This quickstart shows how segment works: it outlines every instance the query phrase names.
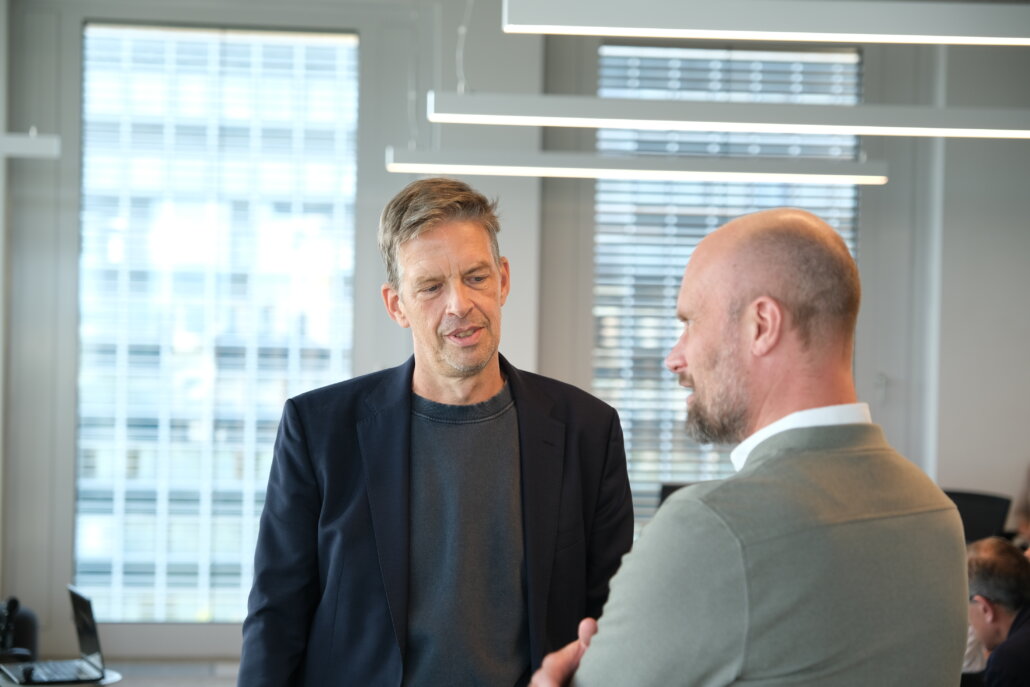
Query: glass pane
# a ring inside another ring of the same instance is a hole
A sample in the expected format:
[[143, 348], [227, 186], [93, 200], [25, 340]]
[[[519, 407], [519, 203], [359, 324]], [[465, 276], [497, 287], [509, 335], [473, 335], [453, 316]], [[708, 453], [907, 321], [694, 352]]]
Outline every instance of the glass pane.
[[[685, 435], [685, 395], [663, 361], [682, 330], [674, 312], [681, 274], [696, 244], [707, 234], [736, 215], [777, 206], [799, 206], [818, 214], [839, 230], [854, 253], [858, 191], [855, 186], [608, 181], [597, 181], [595, 195], [593, 392], [619, 409], [625, 434], [628, 461], [638, 524], [648, 521], [657, 506], [661, 484], [702, 481], [732, 474], [728, 447], [697, 444]], [[856, 51], [803, 52], [690, 49], [624, 46], [601, 46], [598, 94], [602, 97], [712, 101], [852, 105], [861, 101], [861, 61]], [[858, 138], [851, 136], [601, 130], [597, 133], [597, 151], [633, 155], [855, 159], [858, 155]]]
[[358, 42], [354, 35], [160, 28], [92, 24], [85, 27], [80, 295], [80, 333], [75, 583], [91, 597], [102, 621], [240, 621], [252, 575], [253, 548], [275, 431], [285, 397], [351, 375], [353, 238]]

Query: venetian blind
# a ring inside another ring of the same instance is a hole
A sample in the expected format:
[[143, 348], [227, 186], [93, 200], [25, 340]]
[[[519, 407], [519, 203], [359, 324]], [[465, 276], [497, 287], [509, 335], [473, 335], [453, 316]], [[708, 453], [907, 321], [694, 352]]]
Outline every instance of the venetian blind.
[[189, 29], [91, 24], [84, 28], [82, 199], [81, 226], [75, 585], [92, 597], [98, 617], [107, 621], [241, 621], [251, 581], [254, 544], [280, 412], [286, 396], [350, 376], [351, 362], [358, 41], [354, 35]]
[[[854, 253], [858, 191], [854, 186], [613, 181], [603, 180], [596, 183], [595, 208], [593, 391], [616, 407], [622, 419], [637, 520], [641, 525], [654, 515], [662, 483], [688, 483], [731, 475], [728, 446], [699, 445], [685, 435], [686, 393], [664, 366], [664, 359], [682, 330], [674, 312], [682, 272], [696, 244], [708, 233], [737, 215], [777, 206], [800, 206], [824, 218], [840, 232]], [[861, 62], [858, 52], [842, 50], [814, 52], [695, 49], [607, 45], [600, 47], [598, 94], [602, 97], [768, 103], [857, 104], [861, 97]], [[849, 136], [600, 130], [596, 141], [600, 153], [676, 156], [827, 158], [855, 159], [859, 152], [857, 138]]]

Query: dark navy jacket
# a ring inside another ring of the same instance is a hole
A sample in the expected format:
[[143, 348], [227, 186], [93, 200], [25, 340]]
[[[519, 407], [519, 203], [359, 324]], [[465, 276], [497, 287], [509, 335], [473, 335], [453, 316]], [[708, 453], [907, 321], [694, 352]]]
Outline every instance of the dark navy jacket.
[[[243, 632], [239, 687], [303, 685], [312, 687], [402, 685], [407, 629], [409, 554], [409, 503], [410, 405], [414, 358], [403, 365], [308, 392], [287, 401], [278, 432], [255, 556], [255, 575]], [[620, 422], [615, 409], [573, 386], [514, 368], [502, 357], [500, 362], [518, 411], [530, 655], [535, 670], [545, 654], [576, 638], [579, 619], [599, 616], [608, 594], [608, 582], [632, 541], [633, 515]]]
[[990, 653], [983, 679], [984, 687], [1030, 687], [1030, 606], [1024, 606], [1014, 620], [1006, 639]]

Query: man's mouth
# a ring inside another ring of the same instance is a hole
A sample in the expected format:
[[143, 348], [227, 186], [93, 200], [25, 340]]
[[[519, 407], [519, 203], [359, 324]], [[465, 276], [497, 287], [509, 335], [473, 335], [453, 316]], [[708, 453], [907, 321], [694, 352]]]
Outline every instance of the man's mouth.
[[473, 326], [453, 330], [444, 335], [445, 337], [456, 344], [470, 344], [475, 343], [478, 339], [478, 334], [483, 331], [483, 327], [479, 326]]

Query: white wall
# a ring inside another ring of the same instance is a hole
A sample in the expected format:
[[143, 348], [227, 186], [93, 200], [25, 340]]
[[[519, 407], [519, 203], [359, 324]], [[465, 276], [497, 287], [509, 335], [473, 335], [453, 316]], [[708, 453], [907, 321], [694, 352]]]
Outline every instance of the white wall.
[[[861, 142], [864, 152], [872, 159], [883, 160], [888, 163], [889, 184], [861, 189], [858, 220], [858, 261], [862, 282], [862, 303], [856, 336], [855, 379], [859, 397], [869, 403], [874, 421], [882, 425], [892, 446], [933, 476], [936, 469], [932, 442], [928, 440], [926, 427], [935, 391], [925, 362], [932, 343], [935, 318], [929, 316], [936, 298], [932, 252], [928, 250], [938, 229], [935, 221], [932, 176], [927, 172], [934, 167], [934, 143], [925, 139], [868, 137]], [[930, 105], [936, 94], [934, 48], [906, 46], [867, 46], [863, 51], [863, 91], [866, 102]]]
[[[859, 261], [863, 282], [863, 308], [859, 323], [855, 373], [860, 395], [871, 403], [875, 420], [883, 424], [892, 443], [947, 489], [993, 492], [1009, 496], [1017, 494], [1030, 462], [1024, 426], [1030, 407], [1030, 363], [1027, 359], [1030, 317], [1030, 141], [883, 138], [863, 141], [869, 156], [888, 161], [890, 182], [886, 187], [862, 191]], [[868, 101], [960, 107], [1030, 107], [1026, 76], [1030, 71], [1030, 49], [887, 46], [866, 49], [865, 75]]]
[[[6, 369], [4, 362], [6, 358], [6, 321], [8, 288], [7, 283], [7, 162], [0, 159], [0, 534], [4, 526], [3, 507], [4, 479], [6, 456], [3, 439], [4, 435], [4, 399], [2, 391], [5, 385]], [[8, 0], [0, 0], [0, 134], [7, 132], [7, 100], [8, 32]], [[3, 547], [0, 545], [0, 590], [4, 589], [3, 568]]]
[[[1030, 141], [954, 141], [946, 144], [942, 216], [942, 279], [940, 332], [939, 465], [939, 482], [944, 486], [1015, 495], [1030, 465], [1030, 445], [1027, 428], [1030, 415]], [[1030, 49], [949, 49], [947, 97], [949, 106], [989, 106], [1030, 108], [1027, 76], [1030, 72]]]

